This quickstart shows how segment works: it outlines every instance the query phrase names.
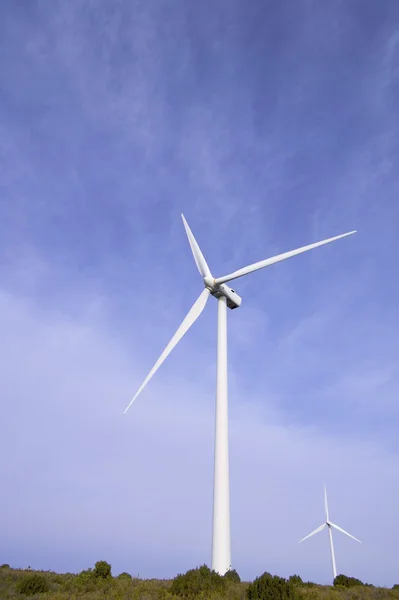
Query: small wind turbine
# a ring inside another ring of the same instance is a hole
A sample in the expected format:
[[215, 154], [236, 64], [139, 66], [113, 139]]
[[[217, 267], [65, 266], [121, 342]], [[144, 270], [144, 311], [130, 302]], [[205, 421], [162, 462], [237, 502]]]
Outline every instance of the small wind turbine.
[[217, 369], [216, 398], [216, 414], [214, 468], [213, 529], [212, 550], [212, 569], [222, 575], [231, 568], [230, 537], [229, 463], [228, 434], [228, 397], [227, 374], [227, 307], [234, 310], [241, 305], [241, 297], [225, 283], [281, 261], [355, 233], [353, 231], [302, 247], [250, 265], [225, 276], [214, 279], [203, 255], [185, 218], [181, 215], [193, 256], [205, 287], [170, 341], [125, 410], [124, 415], [131, 405], [173, 349], [184, 335], [198, 318], [204, 309], [210, 294], [218, 299]]
[[349, 537], [360, 543], [362, 543], [361, 541], [343, 529], [339, 526], [335, 524], [330, 521], [329, 516], [327, 497], [326, 485], [324, 489], [325, 508], [326, 522], [302, 539], [298, 542], [300, 543], [321, 531], [327, 527], [329, 535], [330, 547], [332, 563], [333, 577], [333, 582], [337, 576], [335, 556], [333, 542], [332, 532], [332, 528], [336, 529]]

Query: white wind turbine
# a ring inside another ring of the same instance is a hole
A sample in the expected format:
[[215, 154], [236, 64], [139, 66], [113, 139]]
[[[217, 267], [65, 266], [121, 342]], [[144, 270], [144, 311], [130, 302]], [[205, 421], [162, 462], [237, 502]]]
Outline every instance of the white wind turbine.
[[337, 576], [336, 563], [333, 542], [332, 532], [332, 528], [336, 529], [349, 537], [360, 543], [362, 543], [361, 541], [343, 529], [339, 526], [330, 521], [329, 516], [327, 497], [326, 485], [324, 489], [325, 511], [326, 521], [320, 526], [298, 542], [300, 543], [321, 531], [325, 528], [328, 528], [330, 547], [332, 564], [333, 576], [333, 582]]
[[201, 314], [210, 295], [214, 296], [218, 301], [217, 365], [216, 408], [214, 463], [213, 533], [212, 546], [212, 569], [222, 575], [231, 568], [230, 535], [229, 463], [228, 434], [228, 396], [227, 373], [227, 307], [234, 309], [241, 305], [241, 297], [225, 283], [281, 261], [355, 233], [354, 231], [340, 235], [296, 249], [250, 265], [225, 276], [214, 279], [203, 255], [185, 218], [181, 215], [197, 268], [202, 278], [205, 287], [176, 332], [147, 376], [124, 412], [125, 413], [176, 345]]

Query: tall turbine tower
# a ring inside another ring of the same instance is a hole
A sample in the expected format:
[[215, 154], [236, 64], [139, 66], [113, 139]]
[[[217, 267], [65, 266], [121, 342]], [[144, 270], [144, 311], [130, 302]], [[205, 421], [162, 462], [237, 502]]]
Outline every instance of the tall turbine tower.
[[354, 231], [340, 235], [293, 250], [259, 262], [255, 263], [219, 278], [214, 278], [188, 224], [182, 214], [183, 222], [196, 265], [203, 280], [204, 288], [178, 329], [145, 379], [124, 412], [125, 413], [176, 345], [197, 319], [203, 311], [210, 295], [218, 300], [217, 368], [214, 479], [213, 522], [212, 555], [212, 569], [216, 571], [222, 575], [231, 568], [230, 535], [229, 467], [228, 430], [228, 398], [227, 375], [227, 308], [236, 309], [241, 305], [241, 297], [225, 283], [281, 261], [355, 233]]
[[325, 511], [326, 521], [322, 525], [300, 540], [299, 544], [300, 543], [326, 528], [328, 528], [330, 547], [333, 575], [333, 582], [337, 576], [337, 572], [336, 565], [335, 555], [333, 543], [332, 528], [333, 528], [341, 532], [360, 543], [362, 542], [346, 531], [337, 525], [331, 522], [329, 518], [329, 514], [327, 496], [326, 485], [324, 489]]

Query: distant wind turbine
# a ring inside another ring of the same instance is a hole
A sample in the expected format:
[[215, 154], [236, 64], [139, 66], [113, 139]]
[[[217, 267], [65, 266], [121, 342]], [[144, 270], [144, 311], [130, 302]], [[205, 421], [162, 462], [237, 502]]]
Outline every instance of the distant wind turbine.
[[[214, 472], [213, 527], [212, 552], [212, 569], [222, 575], [231, 568], [230, 535], [229, 462], [228, 435], [228, 397], [227, 374], [227, 308], [234, 309], [241, 305], [241, 297], [225, 283], [297, 255], [355, 233], [355, 231], [343, 234], [299, 248], [247, 266], [222, 277], [214, 279], [212, 274], [196, 240], [185, 218], [181, 215], [187, 236], [197, 268], [203, 280], [204, 288], [178, 329], [145, 379], [124, 412], [125, 413], [173, 349], [201, 314], [204, 309], [210, 295], [218, 299], [216, 412]], [[174, 281], [180, 290], [184, 295], [184, 286], [181, 281]]]
[[343, 529], [339, 526], [330, 521], [329, 516], [326, 485], [324, 489], [325, 511], [326, 521], [320, 526], [298, 542], [300, 543], [321, 531], [327, 527], [328, 529], [331, 555], [333, 575], [333, 582], [337, 576], [336, 563], [333, 542], [332, 532], [332, 528], [337, 530], [358, 542], [362, 543], [361, 541]]

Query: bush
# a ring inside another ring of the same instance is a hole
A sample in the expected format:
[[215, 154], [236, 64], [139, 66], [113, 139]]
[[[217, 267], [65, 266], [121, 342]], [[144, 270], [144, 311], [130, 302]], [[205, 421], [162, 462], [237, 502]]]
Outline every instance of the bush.
[[172, 580], [171, 593], [185, 598], [193, 598], [202, 592], [207, 595], [213, 592], [223, 593], [227, 586], [227, 580], [214, 571], [212, 571], [205, 565], [204, 565], [196, 569], [191, 569], [184, 574], [180, 574]]
[[90, 567], [89, 569], [81, 571], [74, 579], [74, 583], [80, 588], [86, 588], [89, 584], [94, 582], [94, 573], [93, 571]]
[[99, 561], [95, 563], [95, 567], [93, 573], [94, 577], [104, 579], [111, 577], [111, 565], [105, 561]]
[[234, 569], [227, 571], [224, 576], [224, 579], [228, 579], [226, 580], [236, 583], [240, 583], [241, 581], [240, 577], [236, 570]]
[[392, 588], [394, 590], [399, 590], [399, 584], [394, 584]]
[[34, 596], [35, 594], [49, 592], [49, 587], [48, 582], [44, 575], [36, 574], [29, 575], [23, 578], [17, 585], [17, 590], [22, 594], [29, 596]]
[[296, 598], [296, 594], [294, 585], [283, 578], [277, 576], [273, 576], [266, 572], [264, 574], [254, 580], [253, 584], [250, 584], [247, 590], [247, 596], [248, 600], [293, 600]]
[[333, 585], [336, 586], [342, 586], [348, 588], [356, 586], [363, 586], [364, 584], [360, 580], [353, 577], [349, 577], [341, 574], [334, 579]]
[[2, 569], [8, 569], [10, 568], [9, 564], [2, 564], [0, 567]]
[[132, 577], [129, 573], [125, 572], [123, 572], [119, 574], [117, 578], [120, 579], [130, 579], [131, 581]]
[[302, 578], [298, 575], [294, 574], [295, 575], [290, 576], [288, 580], [289, 583], [296, 585], [302, 585], [303, 583], [303, 582]]

